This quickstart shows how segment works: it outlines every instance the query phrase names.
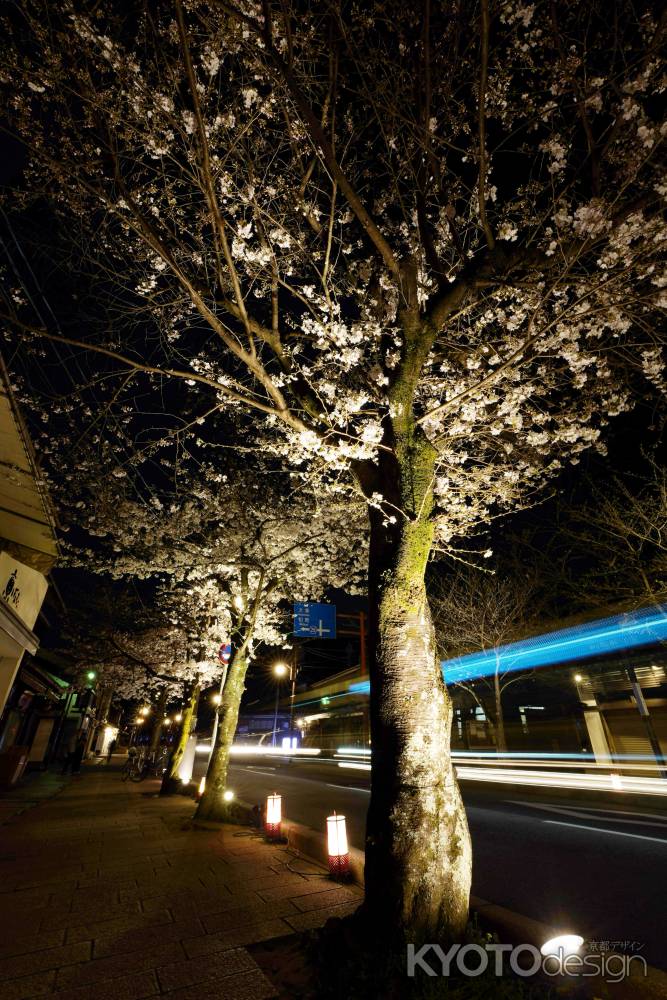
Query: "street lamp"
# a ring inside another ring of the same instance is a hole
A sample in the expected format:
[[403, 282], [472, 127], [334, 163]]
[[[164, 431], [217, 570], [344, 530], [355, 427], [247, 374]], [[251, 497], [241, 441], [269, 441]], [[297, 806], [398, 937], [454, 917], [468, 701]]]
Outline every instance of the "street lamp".
[[96, 677], [97, 676], [95, 671], [91, 670], [89, 670], [86, 675], [87, 679], [92, 682]]
[[150, 712], [150, 707], [146, 706], [144, 706], [139, 710], [139, 714], [144, 717], [148, 716]]
[[179, 711], [174, 717], [175, 722], [179, 723], [181, 722], [183, 717], [181, 713]]
[[273, 665], [273, 673], [277, 680], [274, 717], [274, 722], [272, 738], [272, 746], [277, 746], [277, 735], [278, 713], [279, 704], [280, 682], [282, 678], [289, 674], [289, 667], [284, 663], [280, 662]]

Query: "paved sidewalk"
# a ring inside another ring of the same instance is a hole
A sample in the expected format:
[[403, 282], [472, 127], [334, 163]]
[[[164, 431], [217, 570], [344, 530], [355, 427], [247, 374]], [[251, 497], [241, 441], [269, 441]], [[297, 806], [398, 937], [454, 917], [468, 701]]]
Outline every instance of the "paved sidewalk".
[[320, 926], [331, 916], [349, 913], [360, 901], [359, 889], [338, 886], [321, 876], [322, 869], [294, 857], [244, 828], [228, 826], [218, 831], [183, 829], [193, 812], [193, 801], [181, 796], [157, 798], [157, 782], [123, 783], [116, 768], [88, 767], [58, 795], [11, 819], [0, 831], [0, 999], [10, 1000], [53, 994], [65, 1000], [130, 1000], [161, 995], [173, 1000], [247, 1000], [273, 997], [277, 993], [244, 946]]
[[55, 795], [71, 780], [69, 776], [62, 776], [57, 769], [53, 771], [39, 772], [29, 772], [22, 777], [17, 785], [13, 787], [0, 789], [0, 825], [4, 824], [17, 815], [37, 804]]

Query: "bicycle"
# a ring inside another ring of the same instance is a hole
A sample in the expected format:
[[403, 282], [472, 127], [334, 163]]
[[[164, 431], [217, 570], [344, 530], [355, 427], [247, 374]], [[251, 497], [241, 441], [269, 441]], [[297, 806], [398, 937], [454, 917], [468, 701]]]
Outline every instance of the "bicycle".
[[128, 762], [127, 778], [136, 783], [140, 782], [150, 776], [162, 778], [167, 766], [168, 755], [164, 750], [154, 756], [151, 754], [137, 754], [132, 763]]
[[137, 767], [139, 755], [135, 748], [131, 747], [128, 753], [128, 757], [121, 770], [120, 776], [122, 781], [127, 781], [131, 774]]

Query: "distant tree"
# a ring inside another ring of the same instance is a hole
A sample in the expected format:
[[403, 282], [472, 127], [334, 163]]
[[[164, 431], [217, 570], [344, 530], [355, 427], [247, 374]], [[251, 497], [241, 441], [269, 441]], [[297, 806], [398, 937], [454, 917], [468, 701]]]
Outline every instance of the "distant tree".
[[[70, 513], [89, 534], [89, 543], [71, 547], [71, 560], [118, 579], [157, 579], [156, 603], [160, 617], [188, 651], [175, 673], [189, 686], [187, 700], [191, 707], [205, 676], [209, 683], [224, 681], [215, 745], [210, 758], [205, 791], [198, 805], [199, 818], [223, 819], [227, 810], [223, 795], [226, 786], [229, 751], [235, 733], [246, 676], [258, 644], [281, 645], [287, 643], [292, 621], [285, 601], [320, 598], [330, 586], [355, 591], [363, 575], [365, 548], [364, 509], [357, 498], [327, 496], [321, 501], [277, 470], [247, 463], [242, 473], [223, 475], [200, 468], [197, 479], [189, 479], [181, 469], [176, 492], [154, 493], [150, 504], [137, 500], [122, 478], [111, 477], [104, 485], [93, 472], [86, 488], [82, 482], [70, 502]], [[113, 642], [138, 664], [140, 655], [131, 651], [133, 643], [114, 635]], [[218, 658], [219, 647], [228, 641], [232, 648], [230, 663], [224, 669]], [[174, 773], [180, 760], [176, 753]]]
[[[2, 83], [10, 125], [29, 151], [26, 191], [48, 200], [73, 236], [70, 260], [99, 268], [100, 323], [79, 324], [76, 306], [40, 318], [20, 288], [7, 294], [6, 325], [29, 342], [44, 338], [96, 356], [101, 371], [152, 386], [181, 379], [203, 394], [202, 414], [224, 406], [265, 422], [267, 447], [313, 477], [322, 493], [354, 480], [368, 502], [370, 514], [371, 729], [374, 753], [366, 848], [366, 910], [384, 935], [431, 940], [464, 933], [471, 873], [470, 837], [449, 754], [451, 706], [441, 678], [423, 577], [431, 550], [449, 552], [491, 517], [524, 501], [588, 447], [601, 448], [606, 423], [648, 391], [662, 391], [663, 337], [658, 315], [665, 302], [661, 261], [665, 240], [661, 52], [666, 24], [651, 1], [597, 0], [522, 5], [498, 0], [414, 6], [389, 0], [356, 5], [264, 1], [96, 6], [85, 14], [62, 0], [24, 0], [6, 23]], [[114, 312], [133, 323], [107, 323]]]
[[646, 454], [645, 471], [637, 473], [615, 474], [601, 483], [590, 477], [586, 481], [586, 495], [583, 501], [562, 500], [558, 512], [558, 523], [553, 545], [555, 557], [565, 569], [565, 586], [574, 604], [586, 608], [598, 608], [616, 604], [639, 605], [664, 601], [667, 597], [667, 468], [655, 454]]
[[504, 720], [503, 695], [507, 688], [518, 680], [525, 680], [526, 672], [516, 672], [503, 666], [499, 648], [538, 629], [544, 612], [545, 589], [543, 580], [536, 576], [534, 569], [523, 569], [515, 564], [513, 571], [485, 572], [473, 566], [460, 565], [450, 574], [434, 572], [429, 579], [429, 595], [440, 656], [447, 659], [467, 653], [488, 650], [495, 652], [495, 668], [488, 676], [455, 683], [457, 687], [468, 693], [482, 709], [494, 728], [497, 750], [503, 752], [507, 750]]

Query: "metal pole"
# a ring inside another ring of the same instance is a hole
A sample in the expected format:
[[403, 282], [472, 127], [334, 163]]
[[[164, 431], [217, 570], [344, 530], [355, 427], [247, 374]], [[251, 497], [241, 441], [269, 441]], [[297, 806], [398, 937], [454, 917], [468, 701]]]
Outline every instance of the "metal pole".
[[362, 611], [359, 616], [360, 630], [360, 671], [363, 676], [367, 673], [366, 650], [366, 638], [365, 617], [365, 613]]
[[222, 703], [223, 690], [226, 679], [228, 667], [225, 663], [223, 670], [219, 692], [219, 701], [216, 707], [214, 719], [214, 723], [211, 740], [211, 752], [214, 750], [219, 723], [219, 714]]
[[292, 739], [293, 729], [294, 711], [295, 693], [296, 681], [298, 670], [298, 650], [295, 643], [293, 651], [293, 662], [291, 670], [291, 683], [290, 706], [290, 719], [289, 724], [290, 736], [290, 740]]
[[663, 779], [667, 779], [667, 770], [665, 770], [661, 747], [656, 735], [647, 705], [646, 704], [640, 684], [637, 678], [634, 667], [628, 666], [625, 670], [630, 681], [635, 702], [645, 727], [650, 745], [655, 756], [659, 774]]
[[275, 704], [274, 721], [272, 739], [272, 745], [274, 748], [277, 744], [277, 722], [278, 718], [279, 696], [279, 680], [276, 683], [276, 693]]

